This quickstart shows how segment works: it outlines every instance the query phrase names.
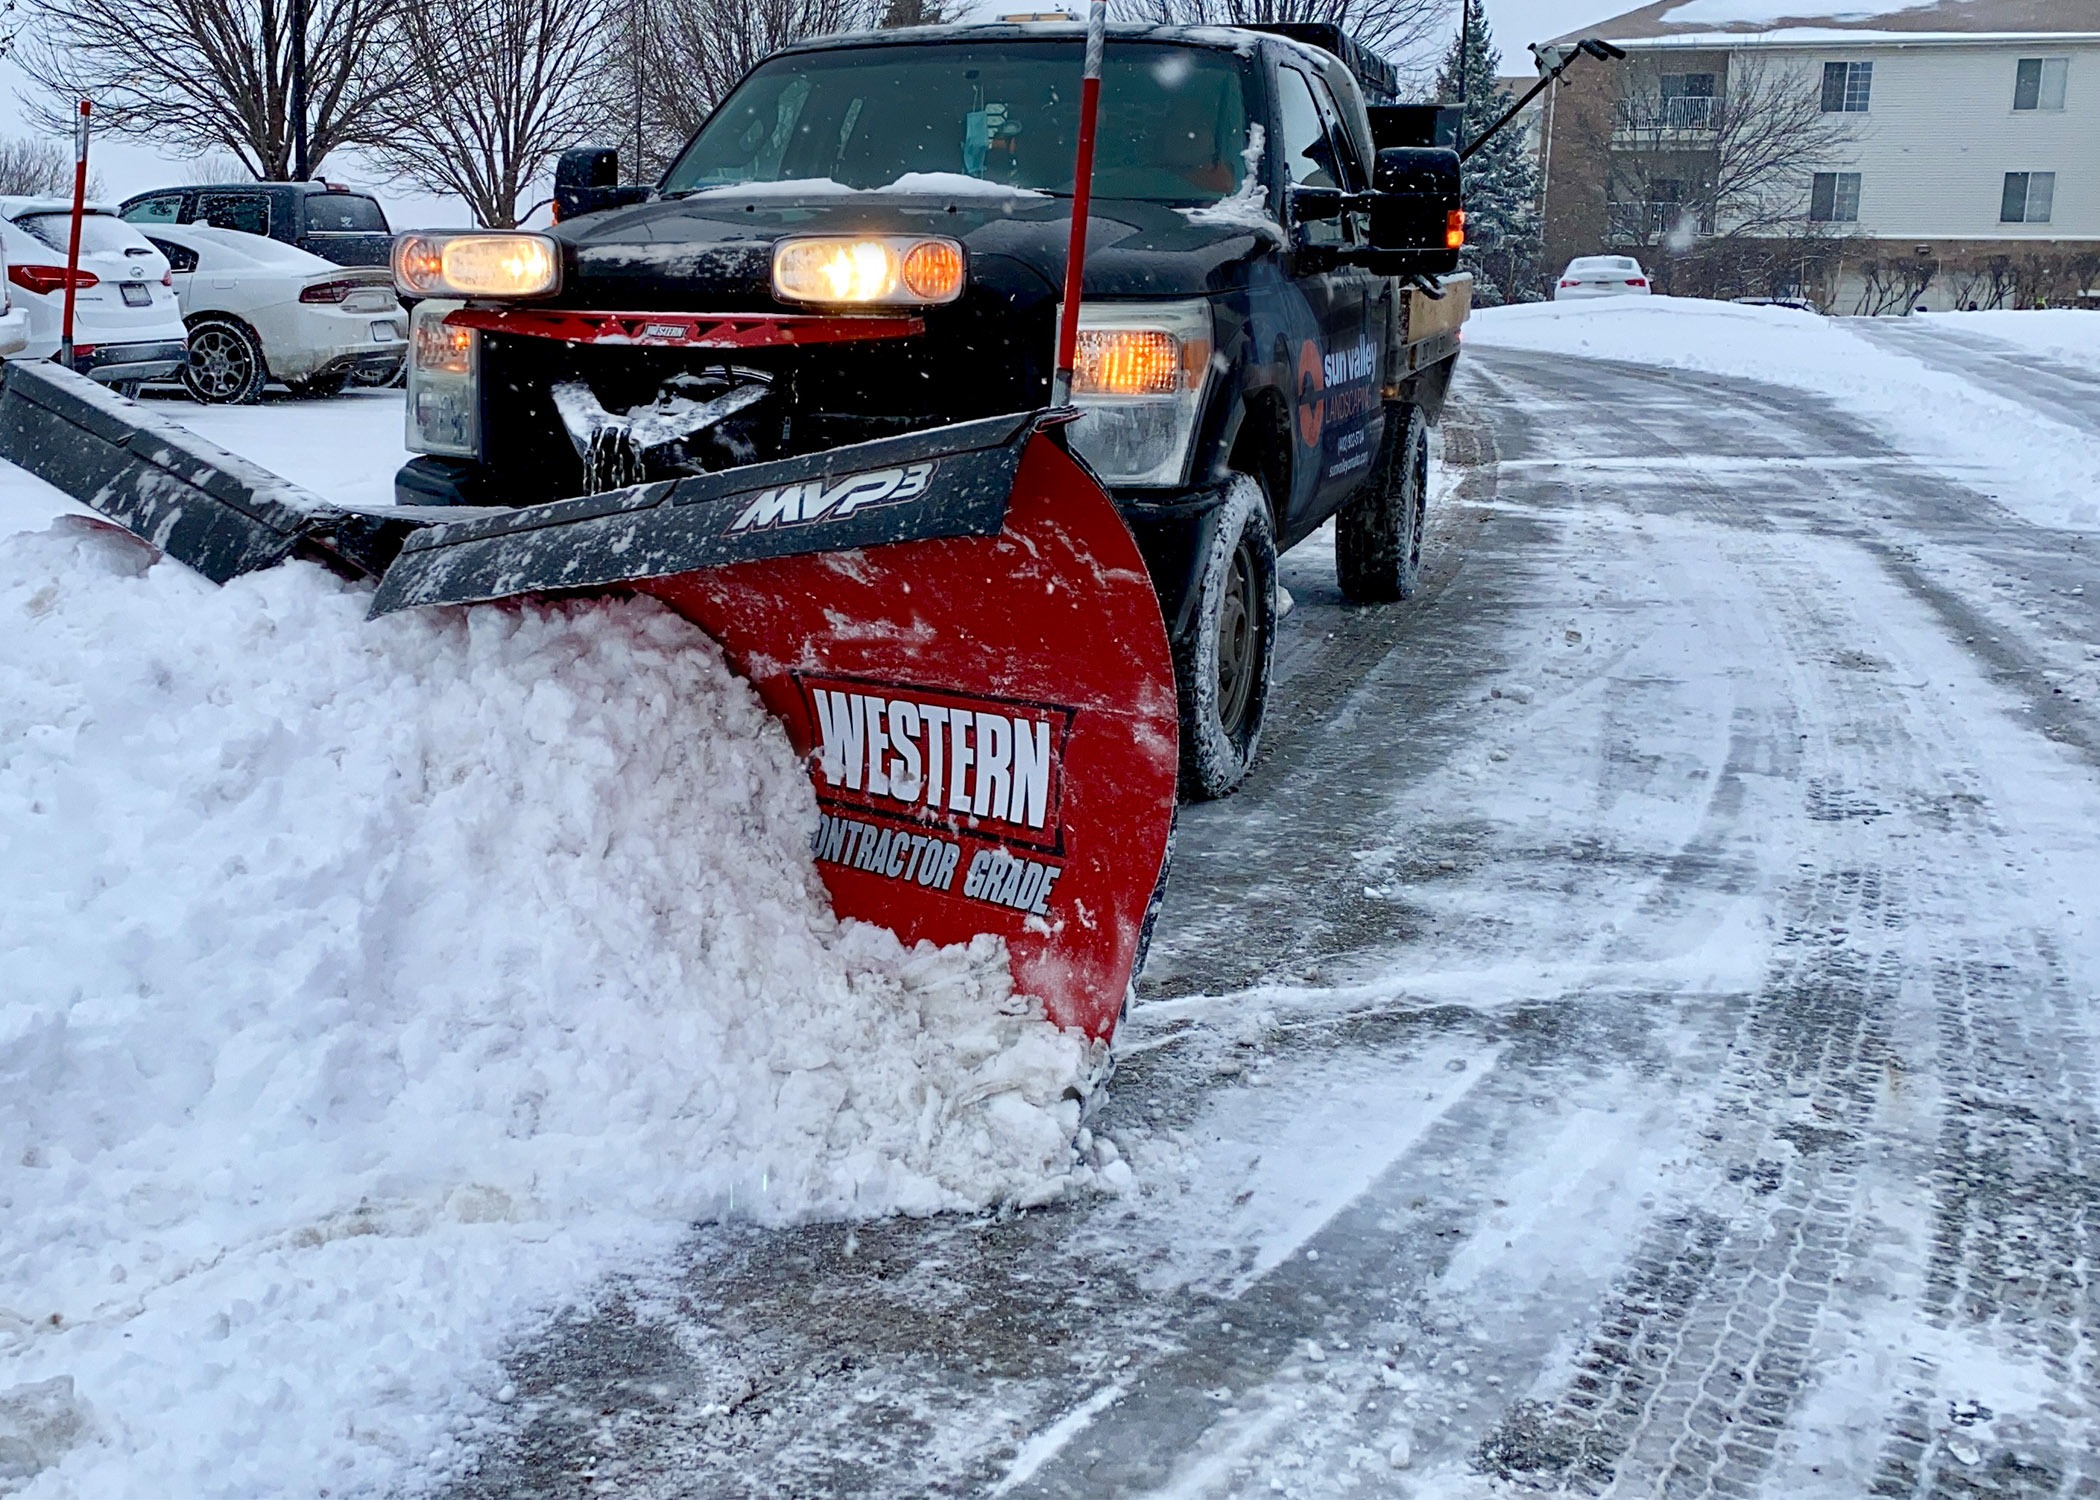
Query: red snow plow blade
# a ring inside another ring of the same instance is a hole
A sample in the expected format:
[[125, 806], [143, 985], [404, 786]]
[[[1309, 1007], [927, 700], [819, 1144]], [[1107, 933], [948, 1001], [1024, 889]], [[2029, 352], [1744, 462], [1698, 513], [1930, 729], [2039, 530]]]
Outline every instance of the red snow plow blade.
[[1166, 860], [1176, 790], [1177, 714], [1171, 659], [1161, 614], [1140, 553], [1109, 497], [1032, 415], [973, 423], [771, 464], [483, 517], [415, 532], [385, 575], [373, 610], [614, 587], [652, 594], [712, 635], [778, 718], [809, 767], [820, 815], [812, 846], [837, 913], [942, 945], [994, 933], [1007, 941], [1016, 988], [1042, 998], [1051, 1020], [1105, 1040], [1114, 1029], [1138, 963]]

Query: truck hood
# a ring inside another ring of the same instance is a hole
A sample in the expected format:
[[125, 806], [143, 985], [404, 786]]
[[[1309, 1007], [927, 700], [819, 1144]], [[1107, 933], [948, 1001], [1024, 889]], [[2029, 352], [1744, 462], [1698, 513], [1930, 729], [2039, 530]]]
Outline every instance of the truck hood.
[[[972, 299], [987, 294], [1025, 303], [1058, 294], [1069, 231], [1069, 199], [993, 188], [971, 179], [928, 176], [869, 192], [824, 183], [760, 184], [720, 189], [590, 215], [559, 226], [554, 233], [565, 245], [565, 305], [625, 310], [742, 311], [780, 309], [770, 290], [771, 247], [782, 237], [807, 234], [922, 233], [952, 236], [967, 248]], [[1182, 209], [1150, 201], [1096, 199], [1091, 208], [1084, 284], [1087, 296], [1142, 298], [1204, 295], [1246, 286], [1251, 262], [1273, 252], [1283, 235], [1259, 199], [1236, 198], [1206, 209]]]

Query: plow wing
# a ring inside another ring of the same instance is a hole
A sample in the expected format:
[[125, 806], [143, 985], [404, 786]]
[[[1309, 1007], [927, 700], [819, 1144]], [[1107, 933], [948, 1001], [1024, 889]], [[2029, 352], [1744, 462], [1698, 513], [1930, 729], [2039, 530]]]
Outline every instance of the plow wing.
[[58, 368], [7, 365], [0, 400], [0, 452], [218, 583], [302, 555], [378, 581], [372, 612], [612, 590], [650, 593], [706, 631], [756, 689], [808, 766], [820, 815], [812, 849], [837, 913], [943, 945], [993, 933], [1007, 941], [1016, 988], [1042, 998], [1052, 1020], [1105, 1040], [1113, 1030], [1139, 963], [1165, 870], [1177, 779], [1177, 710], [1170, 652], [1158, 604], [1138, 548], [1105, 491], [1065, 450], [1041, 414], [1016, 414], [542, 506], [489, 512], [333, 506]]

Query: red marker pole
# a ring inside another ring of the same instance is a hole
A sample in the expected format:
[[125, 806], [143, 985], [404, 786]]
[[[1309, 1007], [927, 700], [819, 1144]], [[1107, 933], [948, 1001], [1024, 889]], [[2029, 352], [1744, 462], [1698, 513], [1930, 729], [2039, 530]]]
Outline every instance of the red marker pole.
[[68, 370], [75, 367], [74, 345], [75, 305], [87, 179], [87, 156], [91, 103], [84, 99], [80, 101], [75, 135], [76, 161], [70, 232], [63, 300], [60, 361]]
[[1055, 362], [1052, 404], [1059, 407], [1069, 406], [1072, 394], [1086, 233], [1089, 216], [1102, 62], [1105, 39], [1106, 0], [1091, 0], [1089, 14], [1080, 102], [1080, 114], [1070, 233]]

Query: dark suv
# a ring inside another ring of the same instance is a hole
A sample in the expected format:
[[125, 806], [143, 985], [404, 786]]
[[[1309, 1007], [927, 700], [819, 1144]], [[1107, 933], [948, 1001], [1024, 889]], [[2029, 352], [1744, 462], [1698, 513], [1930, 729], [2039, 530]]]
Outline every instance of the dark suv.
[[380, 204], [369, 195], [324, 182], [254, 182], [166, 188], [136, 195], [122, 202], [121, 218], [138, 225], [197, 223], [274, 238], [343, 266], [386, 266], [389, 261], [392, 233]]

